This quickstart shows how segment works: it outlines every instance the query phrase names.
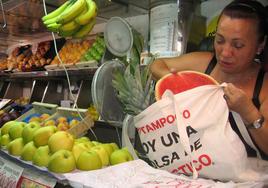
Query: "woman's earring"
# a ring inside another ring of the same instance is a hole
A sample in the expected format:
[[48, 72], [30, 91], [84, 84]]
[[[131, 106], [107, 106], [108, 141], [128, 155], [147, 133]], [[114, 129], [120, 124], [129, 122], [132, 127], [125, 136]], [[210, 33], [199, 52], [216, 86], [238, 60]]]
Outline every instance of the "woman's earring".
[[254, 60], [256, 63], [260, 64], [262, 62], [261, 59], [261, 53], [259, 52], [257, 53], [256, 54]]

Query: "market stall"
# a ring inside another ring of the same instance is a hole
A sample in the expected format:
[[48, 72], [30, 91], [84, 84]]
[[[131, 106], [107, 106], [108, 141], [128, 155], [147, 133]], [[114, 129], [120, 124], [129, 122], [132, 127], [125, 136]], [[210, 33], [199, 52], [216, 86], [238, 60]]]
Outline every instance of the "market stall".
[[[238, 174], [243, 168], [236, 168], [230, 173], [216, 171], [220, 169], [229, 169], [230, 164], [223, 165], [222, 158], [228, 158], [228, 153], [220, 153], [221, 159], [217, 161], [217, 154], [198, 154], [198, 158], [192, 158], [191, 153], [202, 150], [203, 145], [213, 145], [209, 136], [204, 138], [189, 121], [183, 130], [165, 130], [180, 121], [177, 109], [162, 113], [161, 109], [176, 99], [165, 93], [169, 89], [176, 94], [203, 85], [218, 86], [217, 82], [208, 76], [194, 73], [183, 73], [171, 79], [179, 83], [186, 79], [192, 80], [178, 89], [168, 76], [164, 81], [156, 83], [149, 70], [149, 64], [159, 57], [173, 57], [198, 48], [199, 43], [206, 35], [206, 18], [198, 12], [204, 1], [144, 1], [140, 0], [134, 1], [100, 1], [86, 0], [28, 1], [24, 0], [16, 1], [1, 1], [1, 18], [2, 30], [0, 34], [0, 124], [1, 128], [0, 141], [0, 187], [42, 187], [47, 188], [60, 187], [166, 187], [261, 187], [267, 182], [268, 164], [264, 161], [250, 158], [249, 165], [255, 169], [243, 169], [250, 174]], [[198, 115], [191, 115], [188, 107], [181, 113], [184, 119], [192, 118], [199, 119]], [[213, 103], [205, 102], [207, 108], [225, 101], [216, 99]], [[217, 124], [223, 113], [214, 116], [212, 124]], [[227, 145], [228, 136], [218, 141]], [[187, 105], [188, 95], [179, 103]], [[177, 151], [175, 147], [182, 140], [182, 147]], [[190, 144], [189, 137], [194, 136], [194, 142]], [[158, 136], [150, 134], [162, 130]], [[202, 173], [202, 169], [208, 169], [209, 173]], [[195, 106], [198, 102], [192, 102], [190, 106]], [[174, 166], [179, 161], [181, 166]], [[174, 163], [171, 170], [167, 168]]]

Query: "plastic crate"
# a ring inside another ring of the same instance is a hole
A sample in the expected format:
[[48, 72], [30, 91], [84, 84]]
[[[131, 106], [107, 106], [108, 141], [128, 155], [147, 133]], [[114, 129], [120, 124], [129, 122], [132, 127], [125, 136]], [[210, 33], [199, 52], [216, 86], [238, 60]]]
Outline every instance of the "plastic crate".
[[94, 121], [93, 120], [89, 114], [87, 109], [78, 109], [62, 107], [58, 107], [56, 113], [45, 121], [53, 120], [55, 121], [60, 117], [65, 117], [69, 123], [71, 120], [76, 119], [80, 121], [79, 124], [67, 130], [67, 131], [76, 137], [80, 137], [86, 134], [88, 129], [89, 129], [94, 125]]
[[37, 102], [33, 102], [32, 105], [32, 109], [28, 111], [16, 119], [16, 121], [22, 121], [28, 123], [31, 118], [34, 117], [38, 117], [42, 115], [43, 114], [48, 114], [52, 116], [54, 114], [55, 114], [58, 107], [59, 106], [55, 104], [43, 103]]

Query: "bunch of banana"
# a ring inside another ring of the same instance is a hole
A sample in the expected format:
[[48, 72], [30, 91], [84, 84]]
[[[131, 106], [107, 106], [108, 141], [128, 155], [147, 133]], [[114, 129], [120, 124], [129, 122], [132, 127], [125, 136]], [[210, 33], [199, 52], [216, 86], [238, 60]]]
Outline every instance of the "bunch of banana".
[[63, 37], [67, 37], [82, 38], [86, 36], [91, 31], [94, 26], [96, 22], [96, 18], [98, 10], [97, 6], [94, 0], [68, 0], [55, 10], [46, 15], [41, 18], [44, 24], [49, 31], [55, 32], [59, 35]]

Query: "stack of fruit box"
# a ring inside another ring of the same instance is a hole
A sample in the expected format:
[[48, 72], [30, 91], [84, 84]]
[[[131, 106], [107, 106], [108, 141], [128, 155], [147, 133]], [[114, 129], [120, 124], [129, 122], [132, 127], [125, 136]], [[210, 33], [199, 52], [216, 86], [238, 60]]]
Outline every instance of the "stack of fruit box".
[[[58, 107], [55, 114], [54, 114], [49, 118], [45, 121], [54, 120], [56, 120], [61, 117], [64, 117], [68, 119], [68, 121], [71, 121], [73, 119], [78, 119], [79, 121], [79, 123], [77, 125], [70, 128], [66, 131], [68, 132], [75, 136], [77, 138], [78, 138], [86, 134], [89, 128], [90, 129], [94, 124], [94, 122], [87, 109], [71, 108], [62, 107]], [[81, 118], [82, 116], [82, 120]]]
[[47, 103], [33, 102], [32, 104], [33, 108], [22, 115], [15, 120], [18, 121], [23, 121], [27, 123], [30, 119], [31, 118], [35, 116], [39, 116], [43, 114], [47, 114], [52, 115], [56, 113], [56, 108], [57, 110], [58, 106], [59, 105]]

